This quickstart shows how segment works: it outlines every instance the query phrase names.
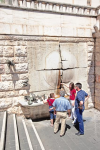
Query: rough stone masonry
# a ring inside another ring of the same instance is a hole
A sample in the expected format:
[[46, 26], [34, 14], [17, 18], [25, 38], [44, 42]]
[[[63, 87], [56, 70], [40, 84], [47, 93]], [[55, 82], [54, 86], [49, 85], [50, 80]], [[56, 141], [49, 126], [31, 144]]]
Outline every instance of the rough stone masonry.
[[[78, 3], [67, 4], [66, 2], [60, 3], [63, 1], [54, 1], [50, 2], [42, 1], [22, 1], [24, 2], [15, 0], [9, 5], [2, 2], [0, 5], [0, 109], [6, 110], [11, 113], [23, 114], [21, 107], [18, 102], [22, 100], [26, 94], [27, 96], [32, 92], [36, 94], [40, 95], [44, 94], [49, 95], [50, 92], [56, 92], [57, 88], [59, 73], [63, 82], [69, 84], [70, 81], [77, 82], [81, 82], [83, 85], [83, 89], [89, 93], [90, 97], [86, 104], [88, 108], [96, 106], [97, 107], [99, 103], [99, 99], [96, 93], [99, 93], [99, 73], [96, 77], [96, 84], [95, 81], [95, 74], [99, 71], [99, 67], [95, 73], [95, 63], [98, 67], [99, 63], [94, 61], [99, 59], [99, 53], [95, 53], [95, 43], [97, 48], [99, 52], [99, 45], [97, 44], [98, 40], [95, 41], [96, 36], [92, 36], [92, 33], [94, 25], [98, 26], [98, 22], [99, 18], [97, 13], [100, 9], [96, 7], [87, 7], [85, 0], [84, 1], [84, 6], [80, 5], [74, 5]], [[9, 66], [7, 63], [8, 59], [10, 62], [14, 62], [14, 66]], [[26, 86], [24, 86], [24, 82], [29, 79], [29, 84]], [[95, 102], [95, 98], [98, 98]]]

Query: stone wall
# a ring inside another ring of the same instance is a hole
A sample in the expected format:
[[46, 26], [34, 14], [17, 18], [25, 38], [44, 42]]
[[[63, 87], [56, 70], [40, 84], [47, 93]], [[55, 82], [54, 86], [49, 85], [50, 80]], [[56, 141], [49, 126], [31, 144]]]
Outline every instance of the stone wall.
[[100, 110], [100, 16], [97, 17], [97, 22], [94, 28], [95, 29], [95, 33], [94, 31], [93, 36], [95, 40], [95, 54], [94, 52], [95, 56], [95, 108], [96, 108]]
[[[96, 22], [95, 14], [89, 17], [89, 15], [85, 16], [78, 15], [68, 14], [57, 13], [36, 11], [31, 9], [8, 7], [3, 6], [0, 9], [0, 71], [0, 106], [1, 110], [6, 108], [9, 112], [22, 113], [21, 108], [18, 102], [23, 99], [23, 97], [31, 92], [35, 92], [37, 94], [45, 94], [47, 95], [51, 92], [56, 92], [59, 74], [59, 71], [63, 82], [68, 84], [70, 80], [71, 81], [76, 82], [82, 82], [83, 86], [83, 89], [87, 91], [90, 95], [88, 102], [88, 108], [93, 107], [94, 103], [94, 40], [92, 37], [92, 31], [93, 27]], [[14, 67], [12, 66], [9, 68], [7, 64], [7, 60], [14, 61], [15, 65]], [[25, 87], [23, 83], [27, 80], [29, 78], [29, 84]], [[52, 60], [53, 63], [49, 62], [52, 57], [56, 56]], [[63, 55], [66, 54], [66, 57]]]

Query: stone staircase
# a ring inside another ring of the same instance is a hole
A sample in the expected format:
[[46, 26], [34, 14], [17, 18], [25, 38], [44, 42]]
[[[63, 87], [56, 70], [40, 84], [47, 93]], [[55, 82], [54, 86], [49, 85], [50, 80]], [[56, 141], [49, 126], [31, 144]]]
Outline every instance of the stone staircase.
[[28, 120], [24, 119], [21, 117], [19, 117], [14, 114], [9, 114], [9, 115], [5, 112], [0, 112], [0, 150], [45, 150], [45, 149], [37, 132], [33, 123], [30, 119]]

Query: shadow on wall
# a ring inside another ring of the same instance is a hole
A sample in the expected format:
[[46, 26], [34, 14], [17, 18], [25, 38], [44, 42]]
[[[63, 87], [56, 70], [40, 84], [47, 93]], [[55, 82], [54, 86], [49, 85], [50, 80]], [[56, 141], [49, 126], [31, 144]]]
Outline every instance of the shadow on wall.
[[89, 89], [88, 93], [90, 97], [89, 98], [87, 103], [86, 101], [86, 103], [88, 107], [89, 108], [93, 108], [95, 104], [95, 99], [94, 101], [95, 97], [95, 56], [94, 49], [95, 51], [94, 42], [88, 42], [88, 91]]

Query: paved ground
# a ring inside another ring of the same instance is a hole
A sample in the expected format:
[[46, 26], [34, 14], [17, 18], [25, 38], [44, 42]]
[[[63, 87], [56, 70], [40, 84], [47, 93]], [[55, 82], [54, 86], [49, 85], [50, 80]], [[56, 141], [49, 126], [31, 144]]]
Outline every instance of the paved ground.
[[77, 132], [77, 131], [75, 127], [73, 125], [71, 120], [67, 120], [66, 122], [66, 126], [67, 128], [66, 133], [64, 137], [60, 137], [59, 135], [59, 131], [56, 135], [53, 133], [53, 129], [50, 125], [50, 121], [48, 120], [43, 120], [35, 122], [34, 123], [35, 126], [40, 137], [45, 148], [45, 150], [79, 150], [100, 150], [100, 113], [99, 111], [95, 109], [90, 109], [92, 110], [85, 110], [84, 115], [83, 115], [85, 122], [84, 120], [85, 131], [85, 135], [83, 136], [79, 136], [79, 137], [74, 134]]

